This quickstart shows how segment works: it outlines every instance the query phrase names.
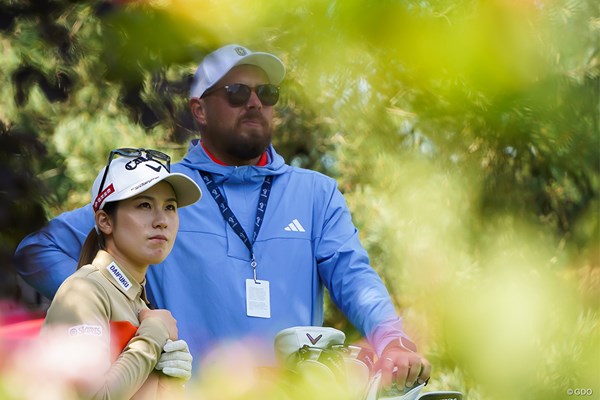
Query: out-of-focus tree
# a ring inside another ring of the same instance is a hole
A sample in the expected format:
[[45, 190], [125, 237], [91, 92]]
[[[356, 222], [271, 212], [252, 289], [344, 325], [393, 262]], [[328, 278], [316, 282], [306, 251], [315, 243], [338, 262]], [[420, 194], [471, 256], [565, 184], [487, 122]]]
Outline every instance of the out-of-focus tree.
[[[204, 54], [221, 44], [210, 30], [200, 24], [184, 24], [189, 30], [183, 29], [175, 14], [148, 2], [82, 1], [7, 1], [0, 4], [0, 30], [3, 46], [0, 72], [2, 99], [0, 112], [3, 165], [6, 170], [1, 191], [7, 194], [2, 203], [0, 225], [2, 236], [2, 263], [4, 295], [13, 296], [12, 254], [24, 235], [37, 229], [50, 217], [88, 202], [90, 184], [111, 148], [127, 146], [151, 147], [166, 150], [176, 161], [184, 154], [187, 140], [198, 135], [187, 106], [188, 87], [196, 64]], [[278, 123], [284, 132], [280, 139], [282, 154], [296, 165], [324, 168], [320, 158], [324, 148], [316, 139], [323, 123], [315, 113], [293, 105], [298, 102], [293, 95], [286, 95], [288, 101], [282, 106]]]
[[[178, 157], [184, 153], [186, 140], [197, 134], [187, 109], [187, 89], [196, 63], [207, 52], [230, 41], [280, 54], [289, 69], [278, 110], [276, 146], [291, 164], [320, 170], [336, 178], [347, 199], [375, 268], [381, 273], [410, 330], [439, 371], [433, 387], [464, 389], [471, 398], [562, 398], [568, 388], [592, 386], [597, 371], [600, 246], [599, 210], [600, 142], [600, 6], [593, 0], [396, 1], [328, 0], [275, 2], [198, 0], [170, 1], [30, 1], [0, 3], [0, 25], [3, 56], [0, 60], [0, 111], [3, 173], [0, 218], [3, 266], [10, 266], [10, 256], [22, 235], [39, 227], [44, 218], [88, 202], [88, 186], [111, 147], [135, 145], [160, 148]], [[331, 304], [327, 310], [327, 324], [342, 328], [352, 340], [359, 336]]]

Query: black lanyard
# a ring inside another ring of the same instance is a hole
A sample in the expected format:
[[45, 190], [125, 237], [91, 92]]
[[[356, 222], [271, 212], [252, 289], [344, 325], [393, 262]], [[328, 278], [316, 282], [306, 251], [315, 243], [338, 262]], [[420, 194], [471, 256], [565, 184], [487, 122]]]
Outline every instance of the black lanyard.
[[253, 244], [257, 237], [263, 221], [268, 199], [269, 199], [273, 176], [266, 176], [261, 187], [260, 195], [258, 201], [254, 229], [252, 240], [249, 239], [246, 233], [231, 209], [229, 207], [226, 199], [221, 192], [210, 173], [203, 171], [199, 171], [209, 191], [216, 202], [225, 220], [247, 247], [250, 252], [254, 281], [257, 282], [256, 265], [253, 248]]

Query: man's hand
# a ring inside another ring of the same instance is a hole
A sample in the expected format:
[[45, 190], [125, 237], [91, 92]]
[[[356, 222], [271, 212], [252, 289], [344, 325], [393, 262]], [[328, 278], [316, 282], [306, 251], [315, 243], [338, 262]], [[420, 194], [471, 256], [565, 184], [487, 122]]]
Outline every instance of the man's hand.
[[187, 343], [183, 340], [173, 341], [169, 339], [165, 345], [155, 369], [160, 370], [166, 375], [187, 381], [191, 378], [192, 368], [192, 360], [193, 358], [189, 351]]
[[399, 388], [408, 387], [412, 387], [416, 382], [419, 384], [425, 383], [429, 378], [431, 370], [431, 366], [429, 362], [416, 351], [416, 346], [403, 338], [393, 341], [387, 345], [378, 361], [378, 365], [382, 372], [382, 386], [388, 390], [391, 386], [394, 380]]

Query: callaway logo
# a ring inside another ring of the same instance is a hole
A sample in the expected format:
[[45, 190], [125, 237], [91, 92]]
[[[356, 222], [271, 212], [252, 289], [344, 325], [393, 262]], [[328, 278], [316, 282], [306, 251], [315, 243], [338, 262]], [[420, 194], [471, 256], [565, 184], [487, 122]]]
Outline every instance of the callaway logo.
[[[125, 168], [128, 170], [132, 170], [136, 169], [139, 164], [144, 164], [156, 172], [159, 172], [162, 166], [166, 169], [161, 163], [154, 160], [150, 158], [146, 158], [142, 156], [140, 156], [130, 161], [126, 164], [125, 163]], [[158, 165], [152, 165], [148, 164], [151, 162], [154, 162]]]
[[145, 165], [150, 168], [156, 172], [159, 172], [161, 168], [162, 165], [156, 166], [152, 166], [148, 164]]
[[311, 343], [313, 345], [314, 345], [322, 338], [322, 334], [321, 334], [315, 338], [314, 338], [309, 334], [311, 333], [306, 333], [306, 335]]

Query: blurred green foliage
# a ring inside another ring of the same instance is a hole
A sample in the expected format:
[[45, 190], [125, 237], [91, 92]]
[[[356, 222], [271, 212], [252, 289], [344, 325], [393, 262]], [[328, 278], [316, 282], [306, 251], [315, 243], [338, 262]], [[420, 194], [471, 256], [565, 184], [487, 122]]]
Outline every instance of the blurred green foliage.
[[[204, 54], [229, 41], [278, 54], [289, 68], [277, 117], [276, 146], [290, 164], [313, 168], [335, 177], [346, 197], [374, 267], [382, 275], [405, 321], [406, 328], [434, 364], [432, 389], [459, 389], [470, 399], [563, 399], [569, 388], [592, 388], [595, 396], [600, 395], [600, 230], [599, 226], [600, 126], [600, 5], [596, 0], [382, 1], [347, 0], [275, 1], [18, 1], [1, 0], [0, 5], [0, 128], [0, 194], [0, 263], [10, 268], [12, 252], [22, 237], [54, 215], [87, 203], [89, 186], [111, 147], [142, 146], [163, 149], [179, 159], [196, 131], [187, 109], [187, 89], [196, 64]], [[332, 304], [328, 304], [326, 324], [343, 329], [353, 341], [360, 337]], [[227, 398], [250, 398], [240, 393]]]

